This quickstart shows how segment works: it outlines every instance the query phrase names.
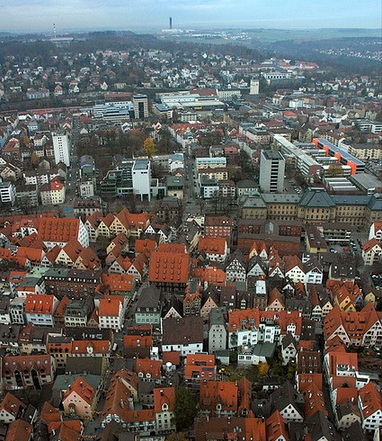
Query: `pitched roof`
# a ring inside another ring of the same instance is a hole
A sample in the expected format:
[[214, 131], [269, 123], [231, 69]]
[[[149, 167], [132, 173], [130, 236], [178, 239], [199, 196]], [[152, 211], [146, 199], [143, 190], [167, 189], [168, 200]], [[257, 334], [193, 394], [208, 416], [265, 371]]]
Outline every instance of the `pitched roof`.
[[104, 316], [114, 317], [118, 317], [120, 312], [120, 308], [122, 307], [124, 299], [122, 296], [115, 295], [111, 295], [99, 300], [99, 307], [98, 309], [99, 313], [99, 317]]
[[382, 399], [380, 391], [377, 390], [376, 385], [372, 382], [370, 382], [359, 390], [359, 398], [362, 405], [361, 412], [363, 416], [363, 419], [367, 418], [377, 412], [382, 412]]
[[200, 385], [200, 408], [203, 410], [208, 410], [215, 414], [217, 406], [220, 403], [222, 411], [237, 411], [238, 405], [238, 386], [234, 382], [226, 381], [202, 381]]
[[173, 252], [155, 251], [157, 252], [152, 252], [149, 267], [149, 281], [152, 283], [186, 283], [188, 279], [190, 257], [188, 254], [184, 254], [180, 252]]
[[144, 377], [156, 379], [160, 379], [161, 377], [161, 362], [158, 360], [152, 360], [148, 358], [144, 358], [146, 359], [136, 359], [135, 366], [135, 370], [138, 374], [139, 376], [140, 372]]
[[289, 436], [286, 424], [279, 411], [277, 409], [270, 417], [266, 419], [266, 432], [268, 441], [277, 441], [281, 439], [287, 441], [289, 440]]
[[96, 389], [92, 386], [80, 376], [75, 379], [75, 380], [68, 388], [65, 393], [63, 397], [62, 401], [65, 401], [73, 392], [79, 396], [90, 405], [92, 405], [94, 399], [96, 394]]
[[199, 240], [198, 247], [198, 251], [203, 251], [208, 254], [217, 254], [224, 255], [227, 249], [227, 241], [225, 238], [211, 237], [201, 237]]
[[12, 415], [16, 418], [17, 418], [21, 409], [25, 409], [27, 406], [21, 401], [12, 394], [9, 392], [7, 392], [4, 398], [1, 400], [0, 405], [0, 412], [4, 410]]
[[53, 294], [27, 294], [26, 297], [24, 308], [26, 314], [37, 314], [52, 315], [54, 312], [54, 308], [55, 304], [54, 302], [55, 298]]
[[69, 241], [73, 238], [77, 238], [80, 226], [80, 220], [72, 218], [40, 218], [38, 221], [38, 238], [44, 241], [61, 242], [65, 243]]
[[32, 433], [32, 425], [29, 423], [20, 419], [13, 422], [9, 425], [5, 439], [5, 441], [29, 441], [30, 437]]
[[161, 388], [154, 388], [154, 409], [156, 413], [163, 412], [163, 405], [167, 405], [167, 412], [173, 412], [175, 407], [175, 387], [163, 387]]

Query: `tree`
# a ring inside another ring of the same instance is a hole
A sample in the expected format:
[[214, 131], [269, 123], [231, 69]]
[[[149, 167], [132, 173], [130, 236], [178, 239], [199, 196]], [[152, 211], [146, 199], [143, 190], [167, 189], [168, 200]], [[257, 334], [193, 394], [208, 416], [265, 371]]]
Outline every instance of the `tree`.
[[336, 163], [331, 163], [328, 168], [328, 172], [329, 176], [338, 176], [342, 175], [342, 168], [340, 164]]
[[175, 407], [174, 410], [174, 415], [177, 431], [180, 432], [187, 429], [192, 425], [197, 414], [197, 403], [193, 395], [191, 390], [185, 387], [180, 387], [176, 389]]
[[36, 152], [33, 152], [31, 156], [31, 162], [33, 167], [37, 167], [40, 161], [40, 159]]
[[263, 376], [267, 375], [268, 371], [269, 371], [269, 367], [268, 363], [265, 362], [265, 363], [260, 362], [258, 365], [258, 370], [260, 375]]
[[146, 153], [150, 159], [154, 154], [155, 152], [156, 151], [154, 141], [151, 139], [153, 138], [146, 138], [143, 144], [143, 148]]

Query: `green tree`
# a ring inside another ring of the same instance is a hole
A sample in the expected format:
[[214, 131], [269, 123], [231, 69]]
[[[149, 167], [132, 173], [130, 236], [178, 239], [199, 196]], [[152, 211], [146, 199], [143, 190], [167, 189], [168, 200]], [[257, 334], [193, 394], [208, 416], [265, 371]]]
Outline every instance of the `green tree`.
[[197, 402], [194, 397], [191, 390], [185, 387], [179, 387], [176, 391], [176, 397], [175, 402], [174, 415], [177, 431], [180, 432], [187, 429], [192, 425], [197, 414]]

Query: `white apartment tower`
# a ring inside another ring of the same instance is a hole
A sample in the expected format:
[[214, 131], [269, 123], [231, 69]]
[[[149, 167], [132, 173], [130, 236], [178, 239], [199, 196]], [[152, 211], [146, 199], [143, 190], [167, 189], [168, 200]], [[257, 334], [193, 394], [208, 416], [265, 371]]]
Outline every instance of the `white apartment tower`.
[[142, 200], [145, 198], [150, 201], [151, 199], [151, 193], [150, 189], [151, 185], [151, 162], [147, 159], [141, 158], [137, 158], [134, 162], [132, 169], [132, 183], [134, 194], [139, 194]]
[[284, 189], [285, 160], [283, 156], [279, 151], [273, 150], [262, 150], [260, 158], [260, 173], [259, 182], [261, 191], [267, 193], [282, 193]]
[[64, 132], [60, 133], [54, 133], [52, 137], [53, 137], [53, 146], [56, 166], [59, 162], [63, 162], [66, 166], [70, 166], [70, 143], [69, 136]]

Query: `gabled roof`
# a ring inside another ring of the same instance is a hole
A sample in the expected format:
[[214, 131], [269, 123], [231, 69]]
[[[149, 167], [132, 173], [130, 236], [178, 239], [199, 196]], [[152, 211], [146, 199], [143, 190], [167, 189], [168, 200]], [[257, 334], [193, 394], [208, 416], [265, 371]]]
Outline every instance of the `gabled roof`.
[[277, 409], [270, 417], [266, 419], [266, 432], [268, 441], [278, 441], [282, 439], [286, 441], [289, 441], [289, 436], [286, 424], [279, 411]]
[[54, 311], [55, 302], [54, 304], [55, 298], [53, 294], [27, 294], [26, 297], [24, 309], [26, 314], [37, 314], [52, 315]]
[[234, 382], [228, 381], [202, 381], [200, 385], [200, 408], [203, 410], [210, 410], [213, 415], [216, 411], [218, 405], [220, 405], [222, 411], [237, 411], [238, 405], [238, 386]]
[[107, 296], [103, 299], [99, 299], [99, 317], [107, 316], [110, 317], [118, 317], [120, 313], [120, 310], [122, 307], [124, 299], [122, 296], [113, 295], [111, 296]]
[[80, 220], [72, 218], [39, 218], [38, 221], [38, 237], [45, 242], [45, 241], [58, 242], [62, 242], [66, 243], [73, 238], [77, 238], [80, 226]]
[[152, 252], [149, 267], [149, 281], [152, 283], [171, 283], [178, 284], [187, 282], [189, 273], [189, 268], [190, 256], [187, 254], [179, 252], [175, 252], [155, 251], [157, 252]]
[[17, 418], [19, 415], [20, 410], [24, 409], [27, 407], [23, 402], [18, 399], [12, 394], [9, 392], [7, 392], [4, 398], [1, 400], [0, 405], [0, 412], [5, 411]]
[[198, 245], [198, 251], [203, 251], [208, 254], [218, 254], [223, 255], [226, 253], [227, 247], [227, 241], [225, 238], [211, 237], [207, 237], [200, 237]]
[[32, 425], [29, 423], [21, 419], [18, 419], [10, 424], [6, 435], [5, 441], [29, 441], [30, 437], [32, 433]]
[[[175, 407], [175, 387], [164, 387], [160, 388], [154, 388], [154, 409], [156, 413], [161, 413], [165, 408], [169, 412], [173, 412]], [[164, 408], [164, 404], [166, 407]]]
[[359, 398], [362, 405], [361, 412], [364, 419], [369, 417], [377, 412], [382, 412], [382, 399], [380, 391], [377, 390], [376, 385], [372, 382], [370, 382], [359, 390]]
[[161, 377], [161, 362], [158, 360], [152, 360], [148, 358], [144, 358], [146, 359], [136, 359], [135, 366], [135, 370], [138, 375], [142, 373], [144, 377], [156, 379], [160, 379]]
[[40, 419], [46, 423], [47, 424], [54, 421], [55, 422], [61, 421], [61, 414], [58, 409], [54, 408], [49, 402], [45, 402], [42, 407], [40, 414]]
[[62, 400], [64, 402], [68, 397], [74, 393], [76, 394], [89, 404], [90, 407], [94, 400], [96, 393], [96, 389], [93, 387], [81, 377], [79, 376], [68, 388], [65, 393]]

